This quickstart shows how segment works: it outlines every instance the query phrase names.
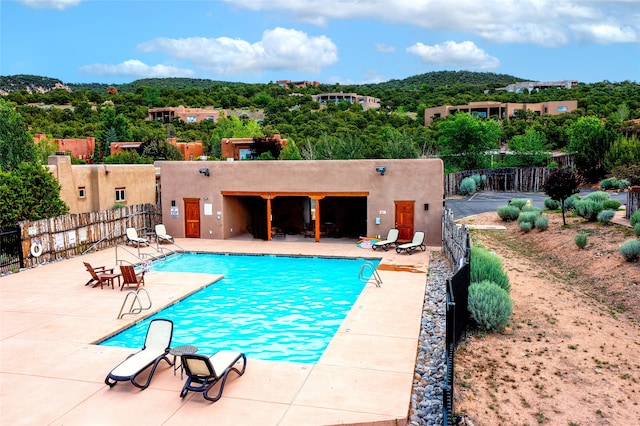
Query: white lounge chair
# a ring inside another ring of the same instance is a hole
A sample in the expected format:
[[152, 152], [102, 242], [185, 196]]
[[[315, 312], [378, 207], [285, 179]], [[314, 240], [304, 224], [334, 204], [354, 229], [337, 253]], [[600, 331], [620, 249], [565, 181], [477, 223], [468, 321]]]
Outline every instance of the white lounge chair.
[[[173, 322], [165, 319], [154, 319], [150, 323], [142, 350], [129, 356], [109, 373], [105, 379], [105, 383], [110, 387], [115, 386], [118, 381], [129, 381], [135, 386], [142, 389], [146, 389], [149, 385], [155, 371], [160, 361], [164, 359], [170, 366], [173, 364], [167, 356], [169, 354], [173, 331]], [[145, 383], [141, 384], [135, 380], [138, 376], [149, 368], [152, 367]]]
[[126, 230], [127, 244], [131, 243], [135, 246], [138, 247], [142, 244], [146, 244], [147, 246], [151, 245], [149, 240], [145, 238], [139, 237], [136, 229], [134, 228], [126, 228]]
[[[187, 377], [186, 381], [180, 394], [183, 399], [189, 391], [196, 392], [202, 392], [205, 399], [214, 402], [220, 399], [229, 373], [232, 371], [236, 372], [240, 376], [244, 374], [246, 367], [246, 357], [244, 353], [224, 350], [216, 353], [210, 357], [198, 354], [186, 354], [181, 356], [182, 360], [182, 365]], [[209, 396], [209, 392], [217, 383], [220, 383], [219, 389], [217, 395], [213, 396]], [[242, 368], [238, 365], [242, 361]]]
[[399, 234], [398, 229], [393, 228], [389, 230], [389, 231], [386, 239], [375, 243], [371, 246], [374, 251], [381, 247], [384, 251], [388, 251], [390, 247], [396, 244]]
[[426, 251], [426, 247], [424, 244], [424, 239], [425, 235], [423, 231], [418, 231], [414, 233], [413, 240], [409, 243], [401, 244], [396, 247], [396, 252], [400, 254], [403, 250], [410, 255], [414, 253], [419, 246], [423, 250], [421, 251]]
[[174, 239], [171, 235], [167, 234], [166, 228], [164, 224], [159, 224], [155, 225], [155, 231], [157, 242], [160, 243], [164, 241], [171, 242], [169, 243], [174, 243]]

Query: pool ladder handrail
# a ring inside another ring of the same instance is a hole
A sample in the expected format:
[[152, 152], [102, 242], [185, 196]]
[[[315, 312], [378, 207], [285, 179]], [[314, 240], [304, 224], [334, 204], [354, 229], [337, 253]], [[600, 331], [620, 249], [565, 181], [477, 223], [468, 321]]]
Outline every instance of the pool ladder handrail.
[[[140, 313], [144, 310], [148, 310], [152, 307], [152, 303], [148, 292], [145, 288], [141, 288], [134, 291], [129, 291], [126, 295], [117, 318], [120, 319], [127, 315], [136, 315]], [[148, 304], [148, 306], [143, 306], [139, 296], [141, 292], [145, 293]], [[128, 312], [123, 312], [126, 304], [130, 298], [132, 298], [130, 307]], [[134, 306], [136, 302], [138, 306]]]
[[[373, 279], [373, 281], [376, 287], [380, 287], [383, 282], [379, 275], [375, 266], [370, 261], [366, 261], [361, 267], [359, 274], [359, 279], [361, 282], [368, 283]], [[364, 276], [365, 271], [371, 271], [371, 276], [367, 278]]]

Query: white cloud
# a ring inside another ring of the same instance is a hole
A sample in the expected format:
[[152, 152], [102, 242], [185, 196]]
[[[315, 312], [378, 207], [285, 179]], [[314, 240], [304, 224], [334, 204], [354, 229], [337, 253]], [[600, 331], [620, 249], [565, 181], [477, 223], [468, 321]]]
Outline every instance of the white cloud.
[[[501, 1], [455, 0], [414, 0], [410, 1], [380, 0], [367, 2], [360, 0], [245, 0], [241, 3], [234, 0], [224, 0], [236, 6], [254, 10], [288, 10], [299, 20], [326, 26], [328, 19], [361, 19], [372, 18], [384, 21], [441, 31], [467, 31], [494, 43], [522, 43], [553, 47], [565, 45], [571, 42], [586, 39], [602, 44], [640, 41], [640, 14], [638, 10], [638, 0], [507, 0]], [[601, 28], [603, 21], [606, 28]]]
[[253, 43], [243, 40], [224, 37], [216, 38], [193, 37], [180, 39], [158, 38], [138, 45], [138, 49], [144, 52], [161, 51], [176, 59], [188, 60], [200, 69], [218, 74], [232, 75], [238, 73], [257, 73], [264, 70], [279, 70], [313, 72], [319, 72], [323, 67], [333, 64], [338, 60], [337, 47], [327, 36], [310, 37], [306, 33], [292, 29], [276, 28], [264, 31], [261, 41]]
[[375, 45], [375, 49], [377, 52], [384, 53], [392, 53], [396, 51], [396, 48], [393, 46], [387, 45], [383, 43], [376, 43]]
[[20, 0], [20, 4], [21, 3], [28, 7], [34, 8], [47, 9], [54, 9], [63, 10], [69, 7], [76, 6], [80, 4], [81, 0]]
[[191, 77], [195, 75], [195, 72], [189, 69], [184, 69], [170, 66], [160, 65], [148, 65], [138, 60], [131, 59], [118, 64], [96, 64], [86, 65], [79, 68], [81, 72], [91, 75], [97, 75], [124, 76], [140, 78], [154, 78], [177, 77]]
[[411, 54], [416, 55], [424, 64], [442, 67], [451, 67], [461, 69], [471, 69], [488, 70], [497, 68], [500, 64], [498, 59], [489, 55], [470, 41], [466, 41], [459, 43], [451, 41], [447, 41], [443, 43], [431, 46], [427, 46], [421, 42], [407, 48], [406, 51]]

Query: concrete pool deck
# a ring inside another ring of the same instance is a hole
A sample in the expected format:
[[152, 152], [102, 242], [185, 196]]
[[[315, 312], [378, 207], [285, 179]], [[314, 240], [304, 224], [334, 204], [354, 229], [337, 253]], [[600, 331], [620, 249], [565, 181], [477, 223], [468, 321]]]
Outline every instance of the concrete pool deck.
[[[150, 272], [144, 278], [153, 303], [152, 310], [118, 320], [117, 316], [127, 291], [93, 288], [84, 285], [90, 277], [83, 264], [115, 266], [116, 249], [112, 248], [36, 267], [0, 278], [0, 423], [15, 425], [201, 425], [323, 425], [348, 424], [405, 425], [409, 412], [430, 252], [441, 248], [435, 247], [410, 255], [359, 248], [351, 242], [324, 240], [318, 244], [309, 240], [215, 240], [179, 239], [175, 242], [186, 251], [360, 257], [382, 258], [378, 271], [384, 283], [380, 288], [368, 283], [317, 364], [306, 364], [264, 361], [249, 358], [245, 374], [241, 377], [231, 374], [220, 401], [212, 404], [193, 392], [183, 399], [178, 396], [183, 382], [168, 364], [161, 362], [149, 387], [144, 392], [124, 381], [111, 388], [104, 384], [105, 376], [133, 350], [123, 348], [100, 346], [93, 344], [210, 283], [220, 277], [205, 274]], [[127, 258], [127, 253], [118, 248], [118, 259]]]

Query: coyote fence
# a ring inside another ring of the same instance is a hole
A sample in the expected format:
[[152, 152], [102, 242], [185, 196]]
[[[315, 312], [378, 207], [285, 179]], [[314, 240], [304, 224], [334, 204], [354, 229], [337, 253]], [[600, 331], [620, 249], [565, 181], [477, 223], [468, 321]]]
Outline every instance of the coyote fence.
[[508, 168], [482, 169], [462, 171], [454, 173], [449, 173], [444, 176], [444, 192], [445, 196], [458, 194], [460, 182], [465, 178], [475, 175], [484, 176], [486, 180], [481, 184], [479, 189], [487, 191], [524, 192], [538, 192], [543, 191], [543, 186], [549, 175], [553, 169], [546, 167], [539, 167], [517, 168]]
[[19, 223], [22, 246], [21, 251], [24, 257], [24, 267], [30, 267], [38, 264], [76, 256], [91, 250], [111, 247], [126, 241], [126, 228], [132, 227], [137, 229], [143, 235], [152, 230], [156, 224], [161, 222], [161, 212], [159, 207], [152, 204], [138, 204], [121, 208], [85, 213], [64, 215], [53, 218], [34, 221], [24, 221]]

